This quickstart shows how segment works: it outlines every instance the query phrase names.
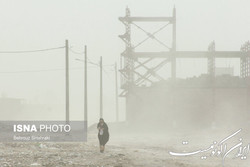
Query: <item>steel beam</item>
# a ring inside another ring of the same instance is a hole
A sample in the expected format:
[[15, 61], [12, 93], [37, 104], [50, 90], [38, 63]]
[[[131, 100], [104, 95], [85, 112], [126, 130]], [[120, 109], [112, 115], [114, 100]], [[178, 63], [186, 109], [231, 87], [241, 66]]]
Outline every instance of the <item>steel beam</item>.
[[173, 17], [119, 17], [119, 20], [123, 22], [171, 22], [173, 21]]
[[173, 57], [180, 58], [208, 58], [212, 55], [216, 58], [235, 58], [250, 57], [250, 54], [246, 52], [236, 51], [217, 51], [210, 53], [212, 52], [204, 51], [177, 51], [175, 52], [133, 52], [131, 53], [134, 58], [169, 58]]

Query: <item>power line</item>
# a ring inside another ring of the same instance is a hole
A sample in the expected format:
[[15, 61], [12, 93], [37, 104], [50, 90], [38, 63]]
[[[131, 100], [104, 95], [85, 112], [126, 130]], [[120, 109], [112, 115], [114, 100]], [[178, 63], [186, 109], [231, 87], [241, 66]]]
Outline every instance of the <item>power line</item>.
[[66, 47], [64, 46], [60, 47], [48, 48], [44, 49], [30, 50], [16, 51], [0, 51], [0, 55], [2, 53], [8, 54], [21, 53], [30, 53], [39, 52], [43, 52], [48, 51], [62, 49]]
[[82, 55], [86, 52], [79, 52], [72, 50], [72, 47], [68, 49], [70, 50], [70, 51], [75, 54]]
[[[99, 67], [101, 65], [91, 62], [92, 61], [87, 61], [87, 63], [94, 65]], [[85, 60], [76, 58], [75, 60], [83, 62], [85, 62]]]
[[110, 76], [106, 70], [104, 69], [103, 68], [104, 73], [105, 73], [109, 80], [109, 81], [113, 82], [110, 80], [112, 80]]
[[112, 67], [116, 66], [114, 65], [116, 64], [106, 64], [108, 65], [103, 65], [107, 67], [107, 66]]
[[[37, 70], [31, 70], [17, 71], [10, 71], [0, 72], [0, 74], [7, 74], [22, 73], [29, 73], [44, 72], [58, 71], [62, 71], [66, 69], [64, 68], [60, 68], [56, 69], [51, 69]], [[70, 68], [70, 70], [81, 70], [84, 68], [80, 67], [81, 68], [77, 67], [75, 68]]]
[[104, 69], [110, 71], [111, 72], [112, 70], [112, 72], [116, 70], [112, 69], [109, 68], [111, 67], [104, 67]]
[[[100, 64], [96, 63], [95, 63], [88, 58], [88, 63], [98, 66], [100, 66]], [[112, 67], [116, 64], [108, 64], [106, 65], [101, 65], [104, 67]]]
[[100, 64], [92, 62], [88, 57], [88, 63], [89, 63], [96, 66], [100, 67]]
[[[69, 49], [71, 52], [71, 53], [79, 55], [82, 55], [86, 52], [78, 52], [73, 50], [71, 46]], [[94, 65], [99, 67], [101, 65], [99, 64], [94, 62], [88, 58], [87, 59], [87, 63]], [[116, 65], [114, 64], [108, 64], [106, 65], [102, 65], [105, 66], [112, 66], [112, 67]], [[80, 61], [85, 62], [85, 60], [80, 59], [76, 58], [75, 60], [76, 60]]]

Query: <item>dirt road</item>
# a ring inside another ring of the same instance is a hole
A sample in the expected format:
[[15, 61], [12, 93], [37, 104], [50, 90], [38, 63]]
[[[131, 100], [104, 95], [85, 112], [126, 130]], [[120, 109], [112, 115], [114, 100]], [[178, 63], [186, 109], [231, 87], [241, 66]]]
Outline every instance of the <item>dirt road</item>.
[[[205, 159], [200, 158], [203, 155], [195, 155], [187, 157], [178, 157], [169, 155], [169, 151], [179, 151], [185, 147], [181, 145], [177, 146], [176, 143], [180, 143], [181, 141], [178, 136], [175, 138], [172, 136], [153, 137], [140, 135], [134, 135], [126, 136], [120, 135], [112, 136], [106, 147], [105, 153], [100, 153], [96, 133], [91, 133], [88, 138], [88, 142], [84, 143], [56, 143], [52, 142], [42, 143], [0, 143], [0, 167], [37, 167], [41, 166], [50, 167], [107, 167], [222, 167], [222, 162], [220, 157], [208, 157]], [[249, 167], [249, 160], [247, 159], [243, 161], [239, 159], [234, 159], [229, 157], [225, 163], [225, 167]], [[192, 143], [190, 138], [195, 138], [195, 134], [191, 137], [187, 137], [190, 141], [189, 147], [185, 146], [186, 151], [195, 150], [205, 144], [204, 148], [210, 142], [210, 138], [206, 141]]]

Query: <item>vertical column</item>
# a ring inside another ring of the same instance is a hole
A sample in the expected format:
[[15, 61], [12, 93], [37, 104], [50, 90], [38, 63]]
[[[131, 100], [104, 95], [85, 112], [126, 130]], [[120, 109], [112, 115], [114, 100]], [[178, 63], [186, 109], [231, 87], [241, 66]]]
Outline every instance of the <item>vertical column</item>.
[[[249, 55], [246, 59], [246, 76], [249, 77], [250, 75], [250, 60]], [[250, 41], [246, 42], [245, 51], [249, 53], [250, 49], [250, 42], [248, 42]]]
[[212, 80], [215, 76], [215, 60], [213, 52], [215, 52], [215, 43], [213, 40], [212, 44], [211, 42], [208, 48], [208, 51], [211, 53], [208, 58], [208, 73], [211, 77]]
[[100, 118], [103, 118], [103, 92], [102, 77], [102, 55], [100, 58]]
[[125, 58], [126, 56], [126, 60], [125, 64], [126, 63], [125, 67], [127, 67], [128, 84], [128, 88], [132, 86], [134, 82], [134, 72], [133, 74], [134, 66], [134, 61], [132, 55], [133, 47], [132, 49], [131, 38], [131, 21], [129, 20], [130, 14], [130, 9], [128, 8], [126, 8], [126, 15], [127, 19], [126, 24], [127, 43], [126, 44], [126, 53]]
[[87, 106], [88, 108], [87, 101], [88, 103], [87, 98], [87, 47], [85, 44], [84, 57], [85, 55], [84, 62], [84, 119], [86, 123], [86, 129], [88, 125], [87, 121], [88, 123], [88, 115]]
[[126, 120], [128, 120], [128, 122], [131, 118], [130, 117], [131, 110], [130, 106], [131, 104], [130, 100], [131, 96], [131, 88], [134, 83], [134, 78], [133, 74], [134, 62], [132, 56], [132, 52], [131, 35], [131, 21], [129, 20], [130, 16], [130, 10], [127, 6], [126, 11], [126, 17], [127, 19], [125, 23], [126, 27], [126, 40], [127, 38], [126, 47], [126, 53], [124, 58], [125, 62], [124, 68], [125, 68], [127, 78], [126, 87], [127, 91], [126, 98]]
[[122, 21], [125, 26], [125, 32], [123, 35], [119, 35], [119, 36], [125, 43], [125, 50], [121, 55], [120, 61], [121, 65], [120, 64], [121, 71], [123, 75], [121, 77], [121, 87], [128, 93], [130, 85], [132, 85], [134, 82], [134, 72], [133, 74], [134, 66], [134, 60], [132, 56], [132, 54], [133, 48], [131, 42], [131, 28], [130, 11], [128, 7], [126, 9], [126, 13], [124, 21], [123, 19]]
[[65, 77], [66, 81], [65, 79], [66, 91], [66, 123], [69, 123], [69, 53], [68, 40], [66, 40], [65, 43]]
[[116, 120], [118, 123], [119, 119], [119, 108], [118, 93], [118, 85], [117, 70], [117, 63], [115, 63], [115, 84], [116, 86], [115, 91], [115, 95], [116, 109]]
[[[175, 86], [176, 76], [176, 9], [174, 6], [173, 10], [172, 23], [172, 46], [171, 53], [172, 51], [171, 64], [171, 76], [173, 80]], [[178, 112], [178, 106], [177, 101], [178, 101], [176, 97], [176, 89], [174, 88], [172, 92], [173, 103], [172, 104], [172, 109], [174, 113]], [[173, 128], [176, 128], [176, 123], [174, 118], [171, 123]]]
[[246, 114], [248, 117], [247, 119], [249, 120], [249, 108], [250, 110], [249, 99], [250, 99], [249, 97], [250, 93], [249, 95], [250, 91], [250, 77], [249, 79], [250, 75], [250, 56], [249, 58], [250, 54], [250, 42], [248, 42], [250, 41], [246, 42], [245, 47], [245, 52], [248, 52], [248, 54], [246, 58], [246, 69], [247, 85], [247, 96], [246, 94], [247, 98], [246, 109]]
[[[240, 63], [241, 61], [240, 68], [240, 74], [241, 78], [245, 79], [245, 82], [247, 86], [246, 97], [246, 101], [245, 105], [246, 107], [245, 111], [244, 116], [246, 116], [247, 121], [249, 118], [249, 106], [250, 108], [249, 101], [249, 97], [250, 87], [249, 83], [250, 71], [249, 72], [250, 68], [250, 59], [249, 57], [250, 55], [246, 55], [248, 56], [242, 57], [240, 59]], [[241, 46], [241, 50], [242, 52], [246, 52], [249, 53], [250, 49], [250, 43], [249, 41], [245, 43], [245, 44]]]
[[[247, 55], [247, 57], [241, 57], [240, 62], [241, 62], [240, 67], [241, 65], [240, 69], [240, 72], [241, 78], [245, 78], [250, 76], [250, 59]], [[242, 44], [241, 51], [244, 52], [249, 52], [250, 50], [250, 43], [249, 41], [247, 42], [243, 45]]]
[[174, 52], [172, 59], [171, 66], [172, 70], [171, 68], [172, 76], [172, 78], [175, 79], [176, 77], [176, 59], [175, 55], [176, 49], [176, 9], [174, 6], [173, 13], [173, 17], [172, 26], [173, 24], [172, 38], [173, 42], [172, 40], [172, 52]]
[[[246, 58], [245, 57], [241, 57], [240, 60], [240, 76], [241, 78], [245, 78], [246, 77], [245, 68], [246, 62]], [[245, 50], [244, 44], [242, 47], [241, 45], [241, 51], [244, 52]]]
[[216, 99], [215, 101], [216, 95], [216, 90], [214, 82], [215, 80], [215, 59], [214, 55], [215, 49], [215, 43], [214, 41], [210, 43], [208, 47], [208, 52], [210, 53], [208, 59], [208, 63], [207, 70], [208, 68], [208, 73], [210, 76], [211, 93], [211, 106], [209, 116], [210, 114], [211, 120], [211, 127], [214, 128], [215, 128], [217, 123], [216, 116]]

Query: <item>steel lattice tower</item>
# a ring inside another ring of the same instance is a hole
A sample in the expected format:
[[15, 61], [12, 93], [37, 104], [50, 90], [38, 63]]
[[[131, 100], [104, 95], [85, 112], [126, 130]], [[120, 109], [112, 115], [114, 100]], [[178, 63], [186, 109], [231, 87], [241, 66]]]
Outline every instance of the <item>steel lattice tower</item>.
[[[244, 56], [246, 57], [242, 57], [240, 60], [242, 61], [240, 61], [241, 63], [241, 67], [240, 72], [241, 70], [240, 74], [242, 78], [245, 78], [250, 76], [250, 60], [249, 56]], [[247, 53], [249, 53], [250, 52], [250, 43], [249, 41], [247, 42], [241, 47], [241, 51]], [[250, 55], [250, 54], [247, 54], [249, 55]]]
[[[121, 55], [121, 69], [120, 71], [122, 75], [121, 78], [121, 87], [123, 91], [120, 96], [126, 96], [130, 90], [134, 87], [139, 87], [145, 84], [147, 82], [152, 83], [155, 81], [151, 78], [158, 79], [156, 80], [160, 81], [165, 79], [156, 73], [160, 68], [169, 62], [171, 62], [171, 75], [174, 80], [176, 76], [176, 58], [174, 53], [176, 50], [176, 9], [174, 8], [172, 17], [131, 17], [129, 8], [126, 8], [126, 17], [120, 17], [119, 19], [125, 26], [125, 34], [118, 36], [123, 40], [125, 44], [125, 51]], [[147, 64], [158, 57], [156, 56], [163, 52], [135, 52], [135, 49], [149, 39], [152, 39], [164, 47], [168, 49], [168, 51], [172, 56], [165, 59], [157, 65], [153, 67], [148, 67]], [[163, 42], [156, 38], [156, 34], [161, 31], [169, 25], [172, 25], [172, 46], [170, 47]], [[144, 32], [147, 37], [136, 45], [133, 45], [131, 41], [131, 27], [132, 25]], [[137, 25], [137, 22], [147, 22], [151, 23], [156, 22], [162, 22], [166, 24], [153, 33], [148, 32], [144, 29]], [[139, 72], [140, 67], [147, 71], [144, 73]]]

